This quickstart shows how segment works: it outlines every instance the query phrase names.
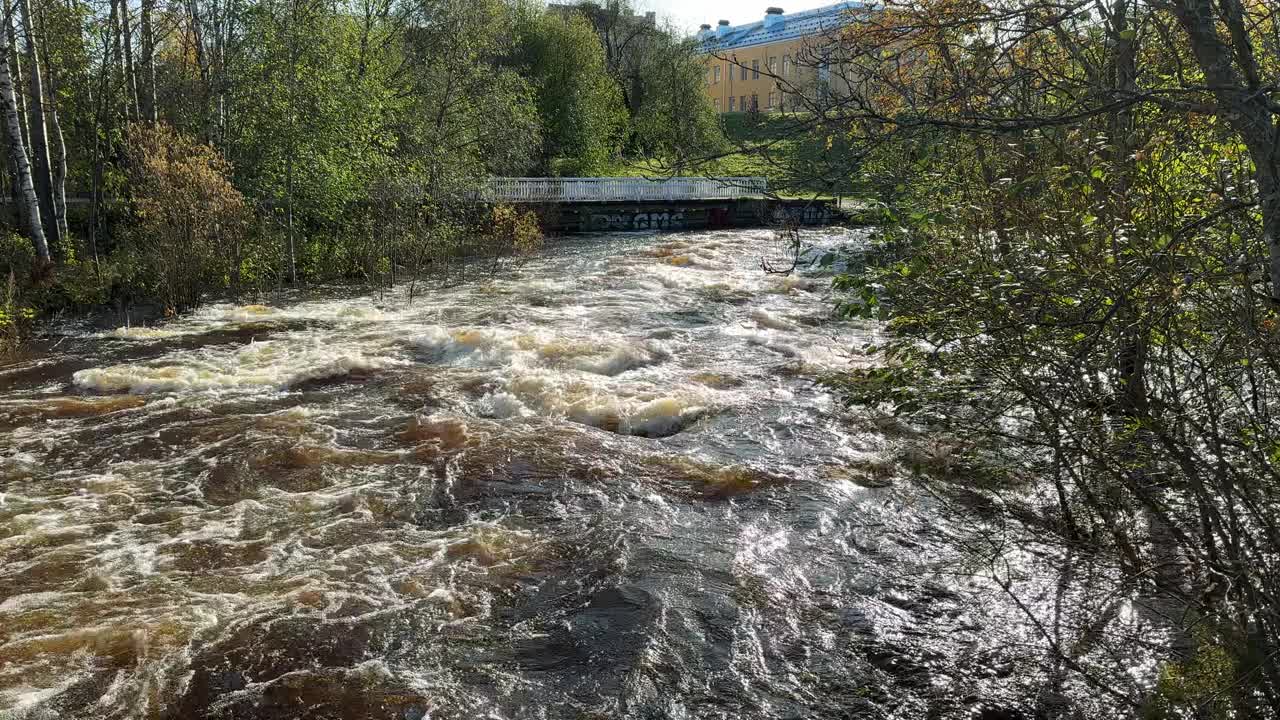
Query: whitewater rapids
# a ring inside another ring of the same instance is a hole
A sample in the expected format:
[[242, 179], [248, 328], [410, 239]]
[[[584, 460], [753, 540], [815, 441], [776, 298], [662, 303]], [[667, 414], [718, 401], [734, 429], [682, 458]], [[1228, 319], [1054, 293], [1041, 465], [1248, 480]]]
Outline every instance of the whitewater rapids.
[[[340, 298], [269, 296], [252, 305], [216, 304], [157, 326], [71, 332], [35, 358], [0, 370], [0, 718], [679, 718], [922, 717], [934, 689], [952, 681], [936, 657], [960, 658], [980, 634], [970, 609], [922, 572], [935, 561], [919, 542], [936, 524], [920, 508], [883, 488], [891, 439], [849, 417], [817, 379], [868, 361], [857, 349], [876, 338], [877, 327], [836, 319], [828, 275], [813, 267], [785, 276], [762, 273], [759, 259], [774, 247], [771, 232], [593, 236], [562, 242], [514, 272], [408, 299], [404, 293]], [[863, 240], [856, 231], [826, 230], [804, 235], [817, 252]]]

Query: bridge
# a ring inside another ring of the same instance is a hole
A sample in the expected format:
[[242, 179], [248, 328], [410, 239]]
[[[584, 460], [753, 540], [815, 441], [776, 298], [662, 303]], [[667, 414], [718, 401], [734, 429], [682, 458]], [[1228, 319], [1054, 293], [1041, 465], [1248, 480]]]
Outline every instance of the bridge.
[[[716, 228], [828, 223], [841, 216], [836, 201], [791, 200], [768, 197], [768, 180], [763, 177], [678, 177], [662, 178], [628, 177], [495, 177], [483, 182], [469, 197], [473, 202], [518, 204], [537, 213], [545, 230], [564, 232], [586, 232], [608, 230], [652, 230]], [[88, 196], [72, 196], [67, 199], [68, 206], [90, 203]], [[0, 195], [0, 208], [12, 200]], [[264, 207], [279, 207], [269, 203]]]
[[496, 177], [489, 180], [479, 193], [481, 200], [492, 202], [521, 203], [608, 202], [667, 202], [691, 200], [734, 200], [746, 198], [763, 198], [767, 192], [767, 179], [762, 177], [680, 177], [664, 178], [624, 177], [560, 178], [532, 177]]
[[681, 177], [661, 178], [629, 177], [557, 178], [535, 177], [496, 177], [490, 179], [476, 191], [474, 198], [480, 202], [517, 204], [529, 207], [538, 214], [544, 229], [563, 232], [584, 232], [610, 230], [651, 230], [738, 227], [784, 224], [820, 224], [832, 221], [839, 215], [832, 201], [787, 200], [768, 197], [768, 181], [762, 177]]

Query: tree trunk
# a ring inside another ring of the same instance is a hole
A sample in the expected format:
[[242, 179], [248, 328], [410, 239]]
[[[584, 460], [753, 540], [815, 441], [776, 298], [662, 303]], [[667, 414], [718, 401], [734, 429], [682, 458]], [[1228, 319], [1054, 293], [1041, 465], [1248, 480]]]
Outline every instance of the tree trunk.
[[155, 52], [154, 35], [151, 19], [155, 0], [142, 0], [141, 7], [141, 43], [142, 85], [140, 101], [142, 117], [151, 122], [158, 122], [158, 114], [156, 102], [155, 71], [154, 56]]
[[0, 99], [4, 104], [8, 132], [9, 154], [16, 170], [16, 181], [20, 184], [28, 222], [28, 231], [40, 259], [44, 263], [50, 262], [51, 258], [49, 247], [45, 239], [39, 206], [33, 183], [30, 164], [22, 138], [20, 118], [13, 81], [10, 75], [7, 59], [9, 52], [8, 35], [0, 32], [0, 61]]
[[214, 45], [210, 79], [213, 95], [212, 122], [215, 130], [216, 146], [225, 148], [226, 128], [226, 45], [230, 8], [229, 1], [214, 26], [215, 30], [213, 41]]
[[205, 39], [206, 33], [203, 21], [196, 0], [187, 0], [186, 5], [188, 11], [194, 55], [201, 80], [201, 126], [203, 130], [203, 139], [211, 145], [215, 143], [215, 133], [213, 125], [213, 115], [211, 111], [212, 99], [212, 76], [209, 59], [205, 50]]
[[64, 137], [56, 106], [51, 104], [48, 113], [50, 130], [52, 135], [53, 147], [51, 180], [52, 184], [52, 198], [55, 224], [58, 238], [65, 240], [69, 237], [66, 204], [67, 153]]
[[55, 204], [53, 198], [53, 182], [45, 115], [45, 98], [36, 40], [33, 26], [30, 0], [19, 0], [18, 4], [25, 40], [25, 50], [29, 80], [29, 97], [31, 153], [34, 159], [34, 184], [37, 194], [43, 228], [50, 246], [60, 247], [62, 240], [56, 218]]
[[[15, 226], [20, 228], [28, 226], [28, 221], [22, 186], [19, 180], [17, 166], [11, 154], [6, 153], [6, 167], [10, 181], [10, 202], [13, 209]], [[9, 129], [6, 122], [0, 128], [3, 132], [5, 140], [5, 147], [9, 147]]]
[[292, 149], [286, 161], [286, 187], [288, 250], [289, 276], [291, 285], [297, 285], [294, 212], [293, 183], [293, 162]]
[[[1272, 164], [1271, 168], [1255, 162], [1257, 169], [1255, 173], [1259, 191], [1259, 205], [1262, 221], [1262, 239], [1269, 252], [1268, 275], [1270, 282], [1270, 295], [1273, 305], [1280, 305], [1280, 173], [1275, 166], [1275, 159], [1268, 158]], [[1280, 131], [1277, 131], [1277, 139], [1280, 139]]]
[[100, 272], [99, 243], [100, 212], [101, 202], [101, 187], [104, 175], [102, 147], [100, 139], [95, 136], [93, 143], [93, 155], [90, 192], [90, 218], [88, 231], [90, 248], [95, 264], [95, 270]]
[[[105, 165], [109, 149], [103, 147], [103, 138], [110, 138], [114, 120], [114, 109], [110, 104], [110, 81], [116, 59], [111, 56], [113, 45], [108, 38], [103, 50], [105, 57], [99, 68], [98, 84], [95, 107], [95, 123], [93, 137], [93, 158], [91, 166], [89, 241], [95, 264], [95, 271], [100, 274], [100, 244], [102, 193], [102, 188], [105, 176]], [[114, 31], [115, 23], [113, 18], [109, 23], [109, 31]], [[114, 16], [116, 6], [113, 0], [111, 7]]]
[[[52, 137], [51, 157], [52, 165], [51, 174], [54, 212], [54, 219], [60, 238], [69, 239], [66, 206], [67, 149], [58, 111], [58, 104], [60, 85], [56, 64], [51, 63], [48, 70], [49, 79], [47, 116], [49, 121], [49, 131]], [[44, 15], [40, 14], [42, 28], [44, 25]]]
[[[1259, 72], [1242, 19], [1238, 0], [1220, 0], [1221, 14], [1210, 0], [1180, 0], [1167, 4], [1187, 35], [1194, 57], [1214, 97], [1220, 117], [1226, 120], [1247, 148], [1255, 165], [1254, 178], [1258, 185], [1260, 206], [1263, 216], [1262, 240], [1268, 251], [1267, 269], [1272, 303], [1280, 306], [1280, 196], [1280, 157], [1275, 150], [1280, 144], [1280, 129], [1276, 125], [1269, 95], [1259, 84]], [[1224, 36], [1218, 25], [1224, 25], [1228, 31]]]
[[[111, 0], [108, 20], [110, 39], [109, 47], [112, 60], [108, 65], [114, 78], [122, 89], [127, 87], [127, 80], [125, 76], [125, 66], [123, 53], [122, 34], [120, 19], [126, 0]], [[130, 117], [128, 110], [129, 103], [126, 98], [123, 114], [126, 118]], [[127, 91], [122, 94], [127, 97]]]
[[125, 84], [124, 89], [127, 114], [131, 119], [137, 119], [141, 117], [139, 106], [137, 84], [133, 54], [129, 7], [126, 0], [120, 0], [120, 9], [121, 35], [123, 44], [124, 74]]
[[[11, 57], [12, 65], [10, 69], [11, 78], [15, 78], [19, 80], [24, 77], [18, 48], [17, 35], [13, 20], [12, 13], [9, 14], [6, 30], [8, 34], [8, 44], [13, 50]], [[27, 120], [28, 115], [26, 102], [24, 93], [18, 92], [16, 96], [20, 118], [20, 128], [22, 140], [25, 147], [30, 147], [30, 138]]]

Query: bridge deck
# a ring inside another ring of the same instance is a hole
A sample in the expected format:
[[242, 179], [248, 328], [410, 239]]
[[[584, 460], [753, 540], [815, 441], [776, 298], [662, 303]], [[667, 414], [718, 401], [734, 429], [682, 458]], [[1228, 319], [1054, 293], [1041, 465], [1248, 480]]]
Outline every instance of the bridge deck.
[[762, 177], [726, 177], [722, 178], [686, 177], [651, 179], [640, 177], [548, 178], [503, 178], [491, 178], [479, 194], [481, 199], [490, 202], [529, 203], [606, 202], [643, 202], [699, 200], [731, 200], [762, 197], [767, 189], [767, 179]]

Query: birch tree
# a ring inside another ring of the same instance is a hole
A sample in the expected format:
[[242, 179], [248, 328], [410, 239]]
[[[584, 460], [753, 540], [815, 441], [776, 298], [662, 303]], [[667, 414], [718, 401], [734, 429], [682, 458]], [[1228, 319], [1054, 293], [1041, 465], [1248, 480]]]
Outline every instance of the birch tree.
[[30, 117], [29, 128], [35, 185], [47, 238], [52, 246], [63, 247], [54, 199], [55, 192], [46, 118], [46, 101], [37, 40], [29, 0], [16, 0], [23, 31], [29, 89], [28, 106]]
[[16, 174], [14, 181], [20, 187], [25, 209], [28, 233], [41, 261], [47, 263], [51, 261], [49, 247], [45, 237], [38, 200], [33, 183], [30, 163], [23, 140], [21, 121], [13, 80], [10, 74], [8, 60], [10, 49], [8, 34], [0, 31], [0, 99], [4, 104], [9, 156]]

